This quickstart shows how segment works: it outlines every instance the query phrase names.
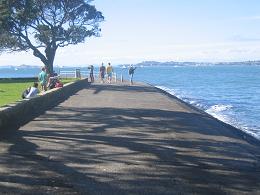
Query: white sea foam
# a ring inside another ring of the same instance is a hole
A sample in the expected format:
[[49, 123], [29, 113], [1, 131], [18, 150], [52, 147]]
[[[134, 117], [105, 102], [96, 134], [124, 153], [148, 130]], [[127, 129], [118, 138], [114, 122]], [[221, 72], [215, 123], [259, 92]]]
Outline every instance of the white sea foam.
[[230, 105], [217, 104], [210, 107], [210, 108], [205, 111], [208, 112], [212, 113], [213, 111], [213, 113], [218, 112], [222, 112], [230, 109], [234, 106]]
[[231, 109], [232, 107], [232, 105], [225, 105], [221, 104], [217, 104], [212, 106], [208, 109], [204, 111], [208, 112], [207, 113], [218, 119], [222, 121], [230, 124], [231, 122], [230, 116], [229, 118], [228, 116], [224, 114], [224, 112]]
[[[260, 140], [260, 136], [257, 130], [255, 132], [251, 130], [253, 129], [251, 128], [250, 128], [244, 124], [231, 117], [230, 116], [230, 115], [225, 113], [225, 112], [229, 112], [232, 108], [234, 106], [230, 105], [217, 104], [210, 107], [209, 109], [205, 110], [206, 112], [219, 120], [231, 125], [232, 125], [237, 128], [240, 129], [248, 134], [249, 134], [254, 137]], [[257, 127], [254, 128], [257, 129]]]
[[172, 95], [174, 95], [178, 97], [174, 90], [166, 87], [164, 86], [155, 86], [155, 87], [167, 92]]
[[191, 100], [189, 103], [193, 105], [197, 103], [196, 102], [195, 100]]

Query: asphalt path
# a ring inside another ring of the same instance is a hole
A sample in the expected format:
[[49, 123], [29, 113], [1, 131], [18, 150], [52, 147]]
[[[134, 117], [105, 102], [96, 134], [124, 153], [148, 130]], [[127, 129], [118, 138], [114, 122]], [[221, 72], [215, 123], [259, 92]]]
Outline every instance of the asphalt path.
[[176, 98], [166, 94], [155, 88], [144, 84], [129, 86], [125, 84], [93, 84], [89, 87], [81, 90], [62, 103], [34, 119], [34, 120], [16, 130], [8, 130], [0, 134], [0, 194], [114, 194], [231, 194], [260, 194], [260, 165], [259, 161], [260, 153], [260, 147], [258, 141], [247, 141], [242, 133], [237, 130], [182, 102]]

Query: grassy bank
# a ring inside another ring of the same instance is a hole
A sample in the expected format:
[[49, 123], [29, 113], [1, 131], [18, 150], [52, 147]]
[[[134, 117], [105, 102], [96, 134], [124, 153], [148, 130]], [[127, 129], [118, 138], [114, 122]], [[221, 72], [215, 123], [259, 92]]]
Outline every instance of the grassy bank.
[[[12, 103], [18, 100], [22, 99], [21, 96], [22, 92], [27, 88], [31, 86], [32, 86], [33, 82], [37, 82], [37, 79], [31, 78], [29, 79], [1, 79], [0, 82], [0, 106], [3, 106], [7, 104]], [[62, 79], [61, 81], [65, 84], [71, 82], [76, 80], [74, 79]]]

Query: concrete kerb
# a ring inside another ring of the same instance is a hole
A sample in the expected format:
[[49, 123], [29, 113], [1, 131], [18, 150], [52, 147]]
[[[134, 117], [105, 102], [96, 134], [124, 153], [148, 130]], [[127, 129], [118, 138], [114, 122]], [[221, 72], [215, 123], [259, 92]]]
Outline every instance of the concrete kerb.
[[88, 78], [80, 80], [70, 83], [66, 84], [61, 88], [57, 88], [50, 90], [43, 94], [31, 99], [27, 99], [19, 101], [4, 107], [0, 108], [0, 130], [16, 129], [43, 113], [47, 110], [53, 107], [66, 100], [70, 96], [74, 94], [78, 91], [89, 85]]

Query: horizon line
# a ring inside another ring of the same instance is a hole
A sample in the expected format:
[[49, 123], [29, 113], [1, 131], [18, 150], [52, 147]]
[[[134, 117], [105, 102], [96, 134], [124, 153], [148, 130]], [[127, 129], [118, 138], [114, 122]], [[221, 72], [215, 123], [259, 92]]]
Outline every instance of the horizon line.
[[[136, 63], [115, 63], [114, 66], [123, 65], [132, 65], [130, 64], [136, 65], [144, 63], [191, 63], [212, 64], [219, 64], [224, 63], [222, 64], [240, 63], [258, 62], [260, 62], [260, 58], [259, 60], [252, 60], [234, 61], [188, 61], [190, 60], [184, 61], [163, 61], [149, 60], [143, 61]], [[91, 65], [99, 65], [102, 63], [85, 63], [87, 64], [69, 65], [55, 65], [52, 67], [79, 67]], [[0, 67], [12, 67], [27, 66], [42, 67], [43, 65], [24, 64], [16, 65], [12, 65], [8, 64], [10, 65], [0, 65]], [[104, 64], [106, 64], [105, 62]]]

